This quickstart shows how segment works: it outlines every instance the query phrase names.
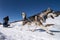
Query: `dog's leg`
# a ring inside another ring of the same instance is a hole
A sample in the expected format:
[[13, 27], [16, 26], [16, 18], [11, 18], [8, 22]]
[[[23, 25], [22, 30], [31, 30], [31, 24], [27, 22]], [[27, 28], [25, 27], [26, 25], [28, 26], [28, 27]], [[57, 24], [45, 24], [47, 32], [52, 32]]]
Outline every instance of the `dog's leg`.
[[21, 29], [22, 30], [24, 26], [27, 22], [25, 21], [23, 21]]
[[22, 26], [20, 30], [22, 31], [24, 26]]
[[42, 25], [40, 25], [42, 29], [46, 31], [48, 33], [52, 35], [55, 35], [45, 27]]
[[31, 23], [30, 22], [26, 23], [28, 24], [28, 31], [29, 30], [31, 29], [29, 28], [31, 25]]
[[36, 26], [34, 30], [31, 31], [33, 31], [37, 28], [38, 24], [38, 17], [36, 15], [35, 18], [34, 22]]
[[46, 24], [45, 27], [52, 26], [55, 24]]

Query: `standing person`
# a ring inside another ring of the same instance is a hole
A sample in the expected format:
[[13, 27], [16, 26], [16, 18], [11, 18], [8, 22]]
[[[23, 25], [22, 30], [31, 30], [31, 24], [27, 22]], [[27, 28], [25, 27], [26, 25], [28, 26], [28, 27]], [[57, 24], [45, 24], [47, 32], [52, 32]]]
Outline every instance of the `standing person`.
[[3, 18], [3, 22], [4, 20], [3, 25], [4, 27], [8, 27], [9, 26], [8, 22], [9, 20], [9, 16], [7, 16]]

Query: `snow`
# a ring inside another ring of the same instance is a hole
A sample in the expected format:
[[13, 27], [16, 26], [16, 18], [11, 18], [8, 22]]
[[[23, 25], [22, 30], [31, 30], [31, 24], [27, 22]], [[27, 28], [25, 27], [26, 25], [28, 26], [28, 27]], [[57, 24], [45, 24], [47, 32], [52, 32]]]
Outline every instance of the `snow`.
[[[33, 25], [33, 22], [31, 26], [30, 25], [28, 26], [27, 24], [23, 26], [22, 25], [22, 21], [14, 23], [11, 23], [9, 27], [12, 27], [10, 28], [6, 28], [1, 25], [0, 26], [0, 40], [60, 40], [60, 15], [59, 17], [55, 17], [55, 19], [49, 18], [45, 21], [47, 22], [42, 24], [46, 25], [44, 24], [51, 24], [51, 23], [55, 25], [48, 27], [46, 27], [54, 33], [54, 35], [51, 35], [42, 30], [40, 30], [42, 29], [38, 26], [34, 32], [30, 31], [29, 30], [29, 29], [33, 29], [31, 30], [35, 29], [36, 25]], [[22, 27], [22, 31], [21, 29]]]

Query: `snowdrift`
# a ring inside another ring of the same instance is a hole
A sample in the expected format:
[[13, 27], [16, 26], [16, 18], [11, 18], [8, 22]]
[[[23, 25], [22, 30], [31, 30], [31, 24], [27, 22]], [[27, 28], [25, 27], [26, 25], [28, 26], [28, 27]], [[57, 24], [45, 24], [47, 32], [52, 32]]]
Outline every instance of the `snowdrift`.
[[[46, 25], [44, 24], [55, 24], [52, 26], [46, 27], [50, 30], [52, 30], [50, 31], [54, 33], [54, 35], [51, 35], [47, 33], [38, 26], [34, 32], [27, 30], [29, 29], [33, 29], [31, 30], [35, 29], [36, 25], [35, 26], [33, 22], [31, 26], [28, 26], [27, 24], [23, 26], [22, 25], [22, 21], [14, 23], [11, 23], [9, 27], [11, 28], [6, 28], [2, 26], [4, 25], [0, 25], [0, 40], [60, 40], [60, 16], [57, 17], [55, 17], [55, 19], [48, 18], [46, 21], [47, 22], [42, 24]], [[22, 26], [23, 28], [21, 31]]]

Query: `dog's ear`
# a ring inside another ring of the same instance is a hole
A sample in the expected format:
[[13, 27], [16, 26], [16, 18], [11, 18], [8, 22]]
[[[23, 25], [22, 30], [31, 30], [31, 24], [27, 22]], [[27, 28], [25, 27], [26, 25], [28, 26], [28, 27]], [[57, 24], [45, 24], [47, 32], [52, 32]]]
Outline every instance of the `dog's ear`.
[[49, 11], [50, 13], [51, 9], [49, 6], [47, 10], [48, 11]]

